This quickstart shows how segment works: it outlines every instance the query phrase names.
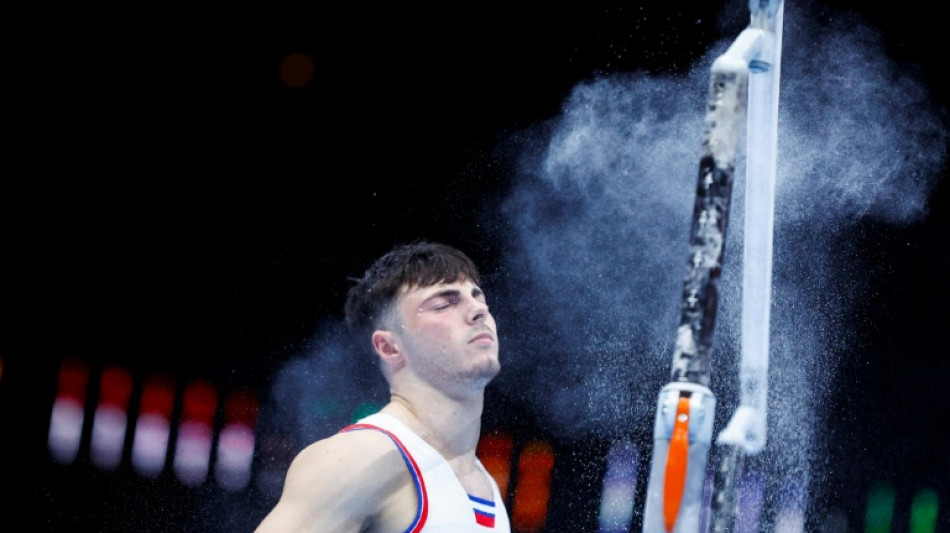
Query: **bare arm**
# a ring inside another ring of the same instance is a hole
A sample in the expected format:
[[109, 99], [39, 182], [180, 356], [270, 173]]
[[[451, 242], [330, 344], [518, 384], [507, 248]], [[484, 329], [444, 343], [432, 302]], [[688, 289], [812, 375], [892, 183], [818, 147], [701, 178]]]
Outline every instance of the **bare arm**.
[[388, 437], [376, 431], [363, 430], [338, 434], [310, 445], [295, 457], [288, 470], [282, 494], [277, 504], [256, 529], [254, 533], [282, 533], [327, 532], [356, 533], [376, 530], [384, 524], [397, 524], [405, 518], [407, 527], [415, 509], [415, 494], [410, 477], [400, 454]]

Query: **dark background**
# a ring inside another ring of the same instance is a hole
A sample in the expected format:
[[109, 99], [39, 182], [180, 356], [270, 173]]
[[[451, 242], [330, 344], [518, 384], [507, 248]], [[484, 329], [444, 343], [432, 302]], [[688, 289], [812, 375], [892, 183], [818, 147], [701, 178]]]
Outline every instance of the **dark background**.
[[[6, 325], [2, 355], [3, 470], [9, 516], [20, 515], [19, 498], [42, 509], [36, 529], [88, 531], [183, 531], [199, 517], [228, 531], [250, 530], [271, 504], [251, 493], [225, 497], [210, 487], [188, 492], [167, 479], [145, 484], [130, 473], [104, 474], [82, 463], [66, 469], [47, 463], [45, 434], [59, 359], [72, 354], [95, 364], [117, 362], [137, 371], [162, 370], [179, 377], [206, 376], [223, 385], [249, 385], [265, 394], [271, 374], [307, 342], [320, 318], [339, 316], [348, 280], [394, 242], [424, 237], [463, 246], [481, 263], [491, 265], [500, 252], [490, 232], [475, 225], [474, 208], [505, 184], [512, 171], [492, 158], [497, 137], [550, 118], [577, 82], [633, 69], [659, 73], [685, 72], [717, 39], [732, 37], [745, 25], [718, 25], [723, 9], [737, 6], [719, 2], [594, 3], [538, 9], [504, 6], [406, 8], [365, 6], [251, 11], [135, 13], [60, 11], [24, 17], [25, 37], [16, 43], [7, 77], [18, 95], [7, 102], [10, 140], [3, 200]], [[846, 482], [874, 472], [877, 451], [933, 458], [912, 471], [883, 472], [912, 488], [941, 469], [949, 479], [944, 440], [930, 440], [949, 425], [942, 395], [950, 384], [946, 359], [948, 231], [946, 178], [931, 197], [931, 214], [922, 222], [900, 228], [866, 226], [859, 238], [882, 259], [874, 298], [862, 312], [874, 324], [866, 330], [875, 351], [841, 381], [840, 433], [874, 435], [866, 444], [843, 438], [831, 450], [827, 475]], [[947, 101], [938, 17], [843, 0], [808, 8], [821, 17], [835, 7], [862, 13], [880, 30], [894, 58], [916, 64], [942, 104]], [[294, 52], [306, 52], [316, 61], [313, 81], [301, 88], [288, 88], [277, 75], [281, 59]], [[864, 491], [823, 496], [860, 510]], [[579, 506], [566, 490], [561, 505]], [[886, 250], [869, 236], [885, 234]], [[582, 454], [598, 455], [594, 444]]]

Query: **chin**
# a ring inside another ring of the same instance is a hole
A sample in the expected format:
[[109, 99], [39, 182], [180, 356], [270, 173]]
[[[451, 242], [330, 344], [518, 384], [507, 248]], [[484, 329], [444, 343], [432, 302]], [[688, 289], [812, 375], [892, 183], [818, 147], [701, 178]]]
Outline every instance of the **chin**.
[[496, 359], [488, 362], [473, 369], [470, 376], [475, 379], [480, 379], [491, 380], [499, 374], [500, 370], [500, 365]]
[[488, 378], [493, 378], [497, 376], [500, 372], [501, 368], [500, 363], [496, 360], [489, 366], [485, 368], [484, 376]]

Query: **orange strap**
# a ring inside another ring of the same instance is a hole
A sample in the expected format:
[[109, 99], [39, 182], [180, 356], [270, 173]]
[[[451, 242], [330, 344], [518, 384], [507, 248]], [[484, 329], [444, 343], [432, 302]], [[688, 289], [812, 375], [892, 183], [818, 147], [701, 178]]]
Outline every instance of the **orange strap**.
[[669, 445], [664, 485], [664, 496], [663, 503], [664, 523], [667, 532], [672, 532], [677, 518], [684, 490], [688, 464], [689, 438], [689, 418], [690, 414], [689, 397], [681, 396], [678, 403], [674, 427]]

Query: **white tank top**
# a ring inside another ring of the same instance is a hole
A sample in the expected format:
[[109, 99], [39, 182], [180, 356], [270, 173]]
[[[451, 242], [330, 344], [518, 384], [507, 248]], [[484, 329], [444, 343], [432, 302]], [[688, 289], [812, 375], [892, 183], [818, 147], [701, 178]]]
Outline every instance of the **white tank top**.
[[497, 484], [476, 457], [476, 463], [492, 484], [492, 501], [472, 496], [465, 491], [451, 467], [441, 454], [397, 419], [382, 413], [374, 413], [347, 427], [341, 431], [366, 430], [381, 431], [391, 439], [400, 451], [414, 481], [419, 501], [415, 519], [405, 533], [510, 533], [510, 525], [505, 505]]

